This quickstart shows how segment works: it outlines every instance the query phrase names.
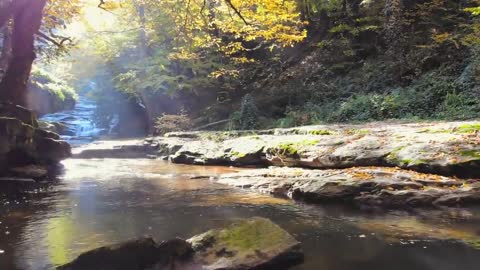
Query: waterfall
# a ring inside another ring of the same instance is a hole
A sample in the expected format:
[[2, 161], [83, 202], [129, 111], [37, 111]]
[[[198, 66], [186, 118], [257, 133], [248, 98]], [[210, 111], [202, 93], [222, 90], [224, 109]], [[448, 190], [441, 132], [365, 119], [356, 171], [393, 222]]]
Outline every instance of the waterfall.
[[62, 139], [67, 141], [73, 145], [77, 145], [87, 143], [92, 141], [108, 131], [104, 129], [96, 127], [93, 119], [96, 106], [93, 101], [85, 97], [80, 97], [77, 101], [76, 105], [73, 110], [68, 111], [64, 111], [46, 115], [40, 118], [40, 120], [51, 122], [57, 122], [65, 125], [66, 129], [61, 132], [60, 131]]

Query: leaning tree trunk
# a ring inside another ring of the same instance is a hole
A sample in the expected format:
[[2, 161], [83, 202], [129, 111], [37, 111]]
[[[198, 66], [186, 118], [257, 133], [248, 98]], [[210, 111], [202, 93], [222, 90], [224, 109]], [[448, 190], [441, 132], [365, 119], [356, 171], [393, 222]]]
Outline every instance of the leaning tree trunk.
[[12, 47], [12, 53], [7, 70], [0, 84], [0, 100], [3, 102], [10, 102], [19, 105], [26, 106], [27, 83], [29, 78], [33, 62], [36, 57], [34, 50], [34, 36], [38, 31], [41, 25], [42, 15], [46, 0], [33, 0], [24, 5], [16, 5], [13, 11]]

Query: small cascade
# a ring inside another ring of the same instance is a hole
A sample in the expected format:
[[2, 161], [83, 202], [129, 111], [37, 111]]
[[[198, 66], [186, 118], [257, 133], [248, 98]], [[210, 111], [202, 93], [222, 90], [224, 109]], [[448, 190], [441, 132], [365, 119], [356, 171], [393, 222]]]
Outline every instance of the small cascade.
[[60, 131], [62, 139], [67, 141], [73, 145], [78, 145], [90, 142], [109, 131], [96, 127], [93, 119], [96, 106], [92, 100], [81, 96], [77, 101], [76, 105], [73, 110], [68, 111], [64, 111], [46, 115], [40, 118], [40, 120], [51, 122], [56, 122], [63, 125], [67, 128], [61, 132]]

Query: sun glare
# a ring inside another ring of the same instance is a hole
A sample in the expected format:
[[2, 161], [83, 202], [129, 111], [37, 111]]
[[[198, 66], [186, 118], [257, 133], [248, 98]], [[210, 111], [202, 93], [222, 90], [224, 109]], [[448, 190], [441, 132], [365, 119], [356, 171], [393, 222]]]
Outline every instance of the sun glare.
[[104, 10], [98, 7], [98, 0], [86, 0], [81, 12], [79, 15], [79, 19], [69, 24], [65, 31], [70, 36], [77, 38], [83, 38], [90, 33], [93, 32], [111, 31], [116, 29], [117, 20], [116, 15], [112, 12]]

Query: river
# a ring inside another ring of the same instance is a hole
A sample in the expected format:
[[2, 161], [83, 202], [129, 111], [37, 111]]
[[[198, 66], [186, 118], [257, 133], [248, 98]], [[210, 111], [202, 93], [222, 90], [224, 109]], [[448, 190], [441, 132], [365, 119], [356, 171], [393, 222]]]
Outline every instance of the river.
[[448, 211], [430, 210], [411, 212], [397, 210], [387, 211], [371, 211], [333, 205], [323, 206], [312, 206], [293, 203], [288, 200], [253, 193], [220, 185], [208, 179], [190, 179], [194, 176], [214, 175], [233, 170], [229, 168], [173, 165], [163, 161], [151, 160], [68, 160], [64, 162], [65, 172], [56, 183], [20, 187], [16, 186], [0, 197], [0, 269], [23, 270], [51, 269], [56, 265], [63, 264], [90, 249], [149, 234], [158, 240], [180, 237], [186, 238], [212, 228], [224, 226], [234, 219], [258, 216], [269, 218], [294, 235], [303, 245], [306, 256], [305, 264], [294, 268], [299, 270], [332, 269], [465, 269], [477, 269], [480, 264], [480, 232], [478, 228], [480, 209], [460, 209]]
[[[238, 170], [234, 168], [175, 165], [161, 160], [133, 159], [71, 159], [63, 162], [63, 171], [56, 181], [48, 183], [2, 185], [0, 192], [0, 270], [46, 270], [70, 261], [83, 252], [98, 247], [146, 235], [162, 240], [177, 237], [187, 238], [210, 229], [224, 226], [236, 219], [257, 216], [269, 218], [301, 241], [305, 252], [305, 263], [292, 269], [297, 270], [351, 270], [355, 269], [448, 270], [452, 269], [476, 270], [480, 264], [480, 208], [456, 209], [392, 210], [360, 209], [348, 206], [334, 205], [313, 206], [220, 185], [209, 179], [191, 179], [195, 176], [215, 176], [222, 173]], [[76, 142], [87, 142], [86, 138], [77, 135]]]

